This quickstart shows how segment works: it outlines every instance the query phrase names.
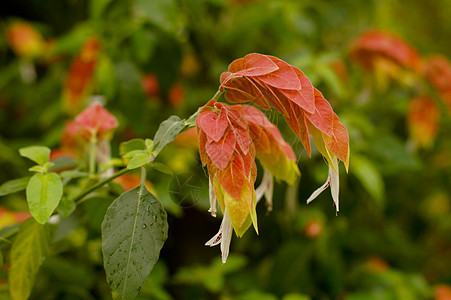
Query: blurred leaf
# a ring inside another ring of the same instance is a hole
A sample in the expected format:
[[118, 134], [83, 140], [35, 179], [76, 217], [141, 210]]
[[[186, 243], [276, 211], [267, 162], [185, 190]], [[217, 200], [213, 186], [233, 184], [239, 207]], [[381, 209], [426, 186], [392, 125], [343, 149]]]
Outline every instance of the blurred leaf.
[[125, 60], [126, 61], [121, 61], [114, 65], [114, 71], [118, 88], [120, 101], [120, 106], [119, 108], [123, 113], [129, 123], [138, 134], [145, 135], [147, 126], [146, 115], [145, 97], [141, 81], [141, 74], [134, 62]]
[[29, 146], [31, 147], [27, 147], [19, 149], [19, 151], [20, 155], [29, 159], [35, 162], [41, 166], [42, 166], [48, 162], [49, 160], [51, 150], [47, 147], [41, 146]]
[[133, 11], [135, 16], [144, 18], [145, 19], [159, 27], [167, 31], [174, 31], [177, 18], [176, 14], [177, 10], [176, 3], [172, 0], [147, 1], [145, 0], [133, 0]]
[[312, 298], [309, 296], [295, 293], [291, 293], [286, 295], [281, 299], [284, 300], [309, 300]]
[[373, 140], [371, 146], [371, 150], [379, 157], [384, 160], [384, 171], [394, 172], [404, 168], [411, 169], [417, 169], [420, 165], [418, 159], [411, 153], [407, 151], [406, 146], [401, 143], [399, 139], [393, 136], [389, 136], [385, 135]]
[[20, 191], [25, 190], [29, 181], [31, 177], [27, 176], [28, 177], [24, 177], [16, 179], [11, 180], [4, 183], [0, 186], [0, 196], [4, 196], [10, 194]]
[[250, 291], [236, 298], [236, 299], [243, 300], [276, 300], [278, 299], [275, 295], [261, 291], [255, 290], [254, 291]]
[[59, 203], [63, 192], [63, 187], [60, 176], [55, 173], [49, 173], [47, 174], [36, 174], [31, 177], [27, 186], [26, 193], [30, 212], [39, 224], [45, 224]]
[[162, 149], [169, 143], [173, 141], [178, 134], [184, 129], [185, 125], [184, 120], [182, 120], [177, 116], [171, 116], [166, 120], [161, 123], [159, 128], [155, 135], [154, 140], [152, 151], [156, 157]]
[[51, 54], [53, 55], [70, 54], [74, 54], [78, 52], [80, 48], [87, 38], [93, 34], [93, 29], [91, 23], [78, 23], [71, 31], [65, 34], [60, 38], [56, 40], [55, 45], [52, 49]]
[[79, 288], [88, 289], [93, 285], [95, 277], [92, 270], [87, 269], [85, 265], [81, 264], [76, 261], [73, 261], [68, 258], [61, 257], [55, 256], [57, 257], [48, 257], [45, 261], [42, 267], [42, 270], [51, 274], [58, 281], [58, 285], [62, 285], [62, 283], [67, 283], [78, 286]]
[[160, 162], [152, 162], [151, 167], [160, 172], [165, 174], [173, 176], [174, 174], [174, 172], [166, 165]]
[[126, 299], [132, 299], [136, 297], [158, 259], [161, 248], [167, 238], [168, 225], [166, 213], [158, 199], [148, 191], [145, 186], [140, 186], [123, 194], [112, 203], [108, 210], [102, 225], [102, 248], [104, 259], [104, 264], [107, 278], [113, 292], [113, 298]]
[[84, 177], [88, 176], [88, 173], [79, 171], [64, 171], [60, 173], [61, 178], [77, 178]]
[[168, 300], [172, 299], [171, 295], [168, 292], [164, 285], [168, 279], [168, 269], [164, 262], [160, 260], [155, 266], [152, 272], [152, 276], [148, 278], [148, 279], [143, 287], [141, 297], [139, 295], [137, 299], [147, 300], [145, 299], [164, 300]]
[[35, 278], [39, 269], [47, 254], [48, 244], [48, 236], [45, 226], [37, 223], [32, 219], [30, 218], [23, 223], [20, 227], [19, 233], [13, 243], [11, 251], [11, 267], [9, 273], [9, 279], [10, 293], [13, 300], [28, 299], [34, 284]]
[[210, 266], [195, 266], [181, 267], [175, 277], [175, 281], [179, 283], [204, 286], [208, 290], [214, 292], [219, 292], [224, 289], [225, 279], [225, 275], [231, 273], [235, 272], [243, 268], [246, 263], [245, 257], [234, 254], [231, 254], [228, 258], [227, 264], [223, 264], [220, 259], [214, 259]]
[[384, 183], [382, 178], [379, 172], [371, 162], [363, 157], [356, 155], [352, 156], [352, 166], [353, 170], [352, 172], [359, 180], [367, 191], [376, 202], [381, 206], [384, 202]]
[[146, 150], [146, 146], [144, 140], [142, 139], [134, 139], [124, 142], [121, 143], [119, 149], [120, 156], [123, 156], [128, 153], [135, 150]]
[[104, 95], [106, 99], [110, 99], [114, 98], [117, 91], [117, 87], [115, 75], [115, 71], [113, 63], [110, 57], [108, 57], [105, 53], [101, 52], [99, 55], [98, 60], [97, 67], [95, 71], [95, 76], [99, 86], [99, 91]]
[[95, 19], [99, 19], [102, 15], [105, 9], [111, 2], [111, 0], [93, 0], [95, 1], [90, 1], [90, 12], [91, 18]]
[[76, 206], [75, 202], [67, 197], [63, 197], [59, 203], [58, 207], [58, 211], [62, 218], [65, 218], [71, 214], [76, 208]]
[[147, 63], [152, 56], [155, 49], [155, 47], [158, 42], [157, 38], [152, 32], [143, 28], [137, 31], [132, 35], [131, 39], [133, 50], [134, 56], [138, 62], [143, 63]]

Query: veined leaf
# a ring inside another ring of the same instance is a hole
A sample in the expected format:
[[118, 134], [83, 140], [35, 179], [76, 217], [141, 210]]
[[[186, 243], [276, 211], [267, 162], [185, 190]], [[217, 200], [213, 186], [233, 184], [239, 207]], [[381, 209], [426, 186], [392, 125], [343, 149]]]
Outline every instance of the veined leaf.
[[294, 70], [289, 64], [278, 58], [273, 56], [268, 56], [268, 58], [272, 60], [278, 67], [278, 69], [268, 74], [262, 75], [257, 78], [267, 84], [279, 89], [294, 90], [301, 90], [301, 83], [299, 80], [297, 75]]
[[134, 139], [124, 142], [121, 143], [119, 149], [120, 156], [123, 156], [132, 151], [139, 150], [146, 150], [146, 145], [144, 140], [142, 139]]
[[143, 166], [149, 162], [151, 158], [152, 157], [145, 153], [142, 153], [134, 155], [128, 164], [127, 167], [129, 169], [135, 169], [139, 167]]
[[45, 226], [37, 223], [34, 219], [30, 218], [24, 222], [21, 226], [18, 234], [12, 245], [11, 254], [11, 267], [9, 273], [9, 277], [10, 295], [13, 300], [24, 300], [28, 298], [32, 290], [36, 275], [47, 254], [48, 244], [48, 235]]
[[45, 174], [36, 174], [30, 179], [26, 189], [27, 201], [29, 206], [30, 212], [39, 224], [45, 224], [53, 212], [58, 205], [63, 193], [63, 187], [60, 176], [55, 173], [49, 173]]
[[167, 237], [168, 226], [167, 221], [167, 215], [160, 201], [142, 185], [123, 194], [112, 203], [108, 210], [102, 225], [102, 250], [104, 258], [104, 264], [108, 281], [110, 285], [115, 299], [134, 299], [137, 295], [158, 259], [160, 251]]
[[19, 151], [20, 155], [29, 159], [33, 161], [42, 166], [43, 165], [49, 161], [50, 154], [51, 150], [47, 147], [43, 146], [29, 146], [31, 147], [27, 147], [19, 149]]
[[182, 131], [185, 126], [184, 120], [182, 120], [177, 116], [172, 116], [161, 123], [160, 126], [155, 135], [152, 151], [156, 156], [168, 143], [173, 141], [178, 134]]
[[217, 142], [222, 138], [228, 125], [227, 114], [226, 110], [223, 109], [218, 116], [215, 112], [209, 112], [199, 115], [200, 120], [199, 122], [202, 129], [210, 138]]
[[229, 130], [220, 141], [216, 142], [212, 140], [209, 142], [207, 137], [207, 142], [205, 148], [208, 155], [216, 166], [220, 169], [223, 170], [226, 168], [233, 154], [235, 147], [236, 143], [236, 139], [235, 135], [233, 131]]
[[4, 183], [0, 186], [0, 196], [4, 196], [10, 194], [20, 191], [24, 190], [26, 187], [30, 178], [29, 176], [25, 177], [24, 177], [8, 181]]

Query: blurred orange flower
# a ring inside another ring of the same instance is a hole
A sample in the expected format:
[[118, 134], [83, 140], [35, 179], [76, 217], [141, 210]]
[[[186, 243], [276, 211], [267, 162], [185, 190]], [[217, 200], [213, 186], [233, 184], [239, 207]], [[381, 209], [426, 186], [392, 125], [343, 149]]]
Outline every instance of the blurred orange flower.
[[86, 100], [89, 95], [93, 82], [92, 82], [100, 48], [101, 47], [99, 39], [96, 37], [92, 37], [86, 40], [77, 56], [72, 63], [65, 81], [63, 92], [63, 106], [66, 112], [72, 115], [74, 115], [81, 111], [86, 105]]
[[411, 138], [421, 147], [430, 148], [433, 143], [438, 132], [440, 115], [437, 107], [433, 99], [432, 99], [427, 96], [420, 96], [410, 100], [407, 116], [407, 122]]
[[45, 50], [46, 44], [44, 40], [41, 35], [34, 27], [27, 23], [22, 21], [18, 21], [13, 23], [8, 27], [6, 32], [7, 40], [10, 46], [16, 55], [27, 58], [34, 58], [42, 55]]

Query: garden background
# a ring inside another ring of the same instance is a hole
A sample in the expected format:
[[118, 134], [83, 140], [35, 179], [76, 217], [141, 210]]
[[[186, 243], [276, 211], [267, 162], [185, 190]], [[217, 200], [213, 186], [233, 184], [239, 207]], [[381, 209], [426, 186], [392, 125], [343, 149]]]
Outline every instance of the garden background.
[[[18, 148], [34, 144], [44, 145], [53, 149], [52, 159], [71, 164], [61, 146], [66, 124], [90, 102], [98, 100], [119, 120], [119, 126], [112, 137], [112, 156], [119, 157], [119, 143], [130, 139], [153, 137], [161, 122], [174, 114], [186, 119], [212, 98], [219, 83], [219, 77], [231, 61], [252, 52], [274, 55], [301, 69], [322, 92], [349, 131], [351, 154], [349, 173], [341, 175], [340, 212], [336, 215], [330, 193], [324, 193], [308, 207], [304, 200], [327, 178], [327, 165], [315, 150], [311, 160], [281, 116], [275, 113], [267, 114], [295, 150], [302, 176], [294, 188], [280, 182], [275, 185], [274, 209], [269, 213], [261, 203], [257, 208], [261, 234], [249, 231], [241, 239], [234, 237], [228, 262], [223, 265], [217, 249], [203, 246], [217, 232], [220, 222], [208, 213], [208, 178], [200, 163], [196, 132], [178, 137], [158, 158], [160, 168], [148, 172], [148, 188], [155, 192], [168, 212], [169, 234], [158, 261], [138, 299], [153, 299], [451, 299], [451, 63], [451, 2], [447, 0], [314, 1], [164, 0], [153, 1], [139, 0], [58, 1], [18, 0], [4, 4], [0, 13], [0, 183], [31, 174], [26, 170], [32, 165], [18, 154]], [[78, 210], [65, 218], [52, 237], [52, 247], [38, 274], [30, 299], [111, 299], [111, 293], [105, 278], [101, 250], [100, 228], [107, 207], [123, 190], [140, 183], [132, 176], [118, 180], [110, 189], [97, 193]], [[28, 217], [25, 193], [18, 192], [0, 197], [0, 233], [4, 234]], [[403, 41], [401, 46], [387, 50], [382, 39], [369, 46], [358, 38], [373, 30]], [[9, 299], [7, 241], [2, 241], [2, 266], [0, 270], [0, 299]], [[418, 69], [409, 69], [396, 61], [404, 46], [415, 50], [420, 60]], [[427, 67], [435, 55], [440, 55], [439, 71]], [[365, 59], [372, 59], [378, 57], [371, 67], [365, 67]], [[371, 47], [361, 57], [356, 49]], [[426, 105], [417, 98], [428, 98]]]

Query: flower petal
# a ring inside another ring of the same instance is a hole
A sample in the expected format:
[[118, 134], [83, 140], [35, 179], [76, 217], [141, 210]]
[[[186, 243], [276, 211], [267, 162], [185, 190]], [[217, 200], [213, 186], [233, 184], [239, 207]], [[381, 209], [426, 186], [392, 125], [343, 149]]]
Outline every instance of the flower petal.
[[334, 167], [333, 169], [330, 165], [329, 168], [329, 178], [332, 197], [335, 205], [337, 213], [339, 210], [339, 173], [338, 162], [337, 157], [334, 157], [333, 160]]
[[229, 218], [227, 209], [225, 209], [222, 225], [222, 232], [221, 249], [222, 263], [226, 263], [229, 253], [230, 246], [232, 235], [232, 224], [230, 218]]
[[208, 211], [210, 212], [213, 217], [216, 217], [216, 204], [217, 200], [211, 180], [209, 180], [209, 197], [210, 207]]
[[329, 186], [331, 182], [330, 181], [330, 177], [329, 175], [326, 181], [323, 185], [313, 192], [311, 196], [307, 199], [307, 204], [308, 204], [312, 201], [322, 192]]

